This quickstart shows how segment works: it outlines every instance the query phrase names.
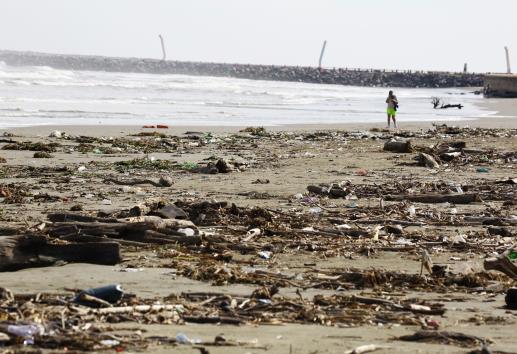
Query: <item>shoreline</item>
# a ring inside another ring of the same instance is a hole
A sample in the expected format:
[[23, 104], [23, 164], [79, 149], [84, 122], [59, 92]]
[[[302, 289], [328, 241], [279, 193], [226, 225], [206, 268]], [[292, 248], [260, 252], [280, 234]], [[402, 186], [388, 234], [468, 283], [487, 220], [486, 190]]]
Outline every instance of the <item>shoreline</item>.
[[[413, 121], [404, 122], [404, 113], [401, 114], [398, 120], [400, 130], [418, 130], [431, 128], [435, 124], [442, 124], [483, 128], [517, 128], [517, 99], [497, 99], [493, 98], [484, 100], [478, 105], [487, 112], [497, 112], [493, 114], [489, 114], [481, 117], [469, 117], [459, 120]], [[0, 127], [0, 131], [21, 132], [33, 133], [42, 129], [50, 131], [55, 130], [63, 130], [72, 134], [87, 133], [96, 136], [102, 133], [113, 135], [119, 130], [123, 133], [134, 131], [149, 130], [141, 127], [150, 124], [148, 121], [136, 124], [124, 124], [120, 125], [112, 124], [105, 125], [101, 124], [90, 125], [86, 124], [75, 125], [71, 124], [47, 124], [13, 127]], [[268, 131], [297, 131], [320, 130], [368, 130], [374, 128], [383, 129], [387, 126], [385, 120], [377, 122], [367, 123], [351, 122], [312, 124], [282, 124], [270, 126], [264, 126]], [[177, 134], [183, 131], [197, 131], [201, 130], [216, 133], [226, 133], [237, 132], [242, 129], [251, 126], [260, 126], [260, 124], [234, 125], [169, 125], [169, 129], [155, 129], [159, 131]], [[162, 124], [158, 120], [152, 124]]]
[[[101, 136], [115, 136], [140, 132], [145, 130], [149, 132], [154, 131], [170, 134], [183, 134], [187, 132], [206, 132], [222, 134], [223, 133], [236, 133], [245, 128], [254, 125], [222, 126], [200, 125], [182, 125], [170, 126], [166, 129], [150, 128], [145, 128], [141, 125], [38, 125], [32, 126], [5, 128], [0, 128], [0, 131], [18, 134], [39, 135], [46, 135], [55, 130], [63, 131], [69, 134], [78, 135]], [[399, 128], [397, 130], [415, 131], [431, 129], [433, 124], [477, 128], [504, 128], [506, 129], [517, 128], [517, 117], [513, 116], [504, 117], [494, 116], [491, 118], [474, 118], [471, 120], [453, 121], [417, 122], [410, 122], [406, 123], [402, 120], [398, 121]], [[329, 124], [290, 124], [271, 126], [265, 126], [266, 130], [273, 132], [286, 131], [288, 132], [323, 131], [346, 130], [351, 131], [365, 131], [373, 129], [386, 129], [386, 122], [380, 123], [351, 123]]]

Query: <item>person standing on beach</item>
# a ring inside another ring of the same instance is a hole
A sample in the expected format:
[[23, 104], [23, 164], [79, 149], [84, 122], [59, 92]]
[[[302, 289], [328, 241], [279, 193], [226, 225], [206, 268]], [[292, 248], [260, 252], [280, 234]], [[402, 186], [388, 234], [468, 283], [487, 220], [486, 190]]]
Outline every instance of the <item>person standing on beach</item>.
[[386, 98], [387, 108], [387, 121], [388, 125], [387, 127], [389, 130], [390, 126], [391, 120], [393, 120], [395, 130], [397, 128], [396, 119], [396, 115], [398, 107], [398, 102], [397, 98], [394, 94], [393, 91], [389, 91], [389, 94], [387, 100]]

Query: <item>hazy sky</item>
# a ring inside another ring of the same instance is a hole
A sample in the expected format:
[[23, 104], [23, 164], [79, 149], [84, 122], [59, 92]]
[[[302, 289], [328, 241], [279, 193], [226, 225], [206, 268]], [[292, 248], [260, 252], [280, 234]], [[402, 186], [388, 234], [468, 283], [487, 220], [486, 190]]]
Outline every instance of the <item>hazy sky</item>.
[[316, 65], [323, 40], [329, 41], [323, 66], [375, 68], [458, 70], [467, 62], [471, 71], [505, 71], [504, 45], [510, 46], [516, 72], [517, 68], [517, 0], [211, 0], [0, 0], [0, 49], [27, 50], [63, 53], [145, 57], [161, 58], [158, 34], [164, 34], [169, 59], [204, 61], [273, 64]]

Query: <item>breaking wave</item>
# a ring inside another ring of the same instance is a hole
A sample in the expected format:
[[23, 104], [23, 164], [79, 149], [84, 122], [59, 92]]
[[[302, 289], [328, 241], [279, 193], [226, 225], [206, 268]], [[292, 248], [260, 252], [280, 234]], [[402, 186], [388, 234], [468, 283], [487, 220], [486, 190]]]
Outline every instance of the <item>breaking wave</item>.
[[[0, 61], [0, 127], [48, 124], [125, 124], [138, 125], [156, 121], [173, 125], [260, 125], [303, 124], [326, 124], [364, 122], [384, 122], [386, 89], [286, 82], [257, 81], [231, 78], [192, 76], [58, 70], [48, 67], [12, 67]], [[400, 116], [405, 121], [466, 120], [491, 114], [477, 107], [482, 97], [463, 89], [396, 89], [401, 105]], [[463, 110], [434, 110], [429, 102], [434, 95], [466, 106]]]

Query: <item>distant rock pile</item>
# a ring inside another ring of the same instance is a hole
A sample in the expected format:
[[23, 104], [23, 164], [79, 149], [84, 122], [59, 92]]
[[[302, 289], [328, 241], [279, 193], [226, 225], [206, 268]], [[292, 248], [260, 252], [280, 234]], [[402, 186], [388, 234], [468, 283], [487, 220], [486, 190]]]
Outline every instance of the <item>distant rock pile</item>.
[[351, 69], [320, 69], [313, 67], [256, 65], [215, 63], [167, 61], [152, 59], [126, 58], [51, 54], [28, 52], [0, 51], [0, 60], [10, 65], [22, 66], [26, 65], [37, 66], [49, 66], [57, 69], [147, 73], [166, 74], [178, 74], [241, 78], [246, 79], [331, 84], [374, 87], [444, 88], [449, 87], [483, 87], [483, 74], [412, 71], [394, 71]]

